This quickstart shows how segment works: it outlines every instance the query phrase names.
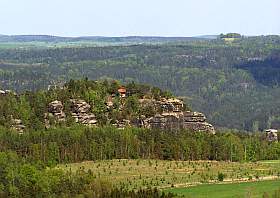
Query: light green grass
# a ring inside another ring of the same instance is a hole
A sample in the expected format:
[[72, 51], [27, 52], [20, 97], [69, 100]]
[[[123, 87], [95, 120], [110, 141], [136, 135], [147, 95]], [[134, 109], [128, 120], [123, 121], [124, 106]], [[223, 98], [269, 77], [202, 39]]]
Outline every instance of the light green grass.
[[66, 171], [72, 171], [83, 170], [88, 172], [89, 168], [96, 178], [100, 178], [104, 180], [110, 181], [113, 185], [129, 189], [137, 189], [145, 187], [155, 187], [163, 189], [173, 186], [178, 187], [184, 187], [191, 184], [217, 182], [217, 176], [219, 172], [225, 174], [225, 180], [229, 182], [240, 180], [247, 180], [250, 178], [255, 181], [256, 178], [269, 177], [268, 179], [272, 179], [278, 176], [280, 171], [280, 163], [266, 163], [262, 162], [252, 163], [227, 162], [207, 161], [175, 161], [153, 160], [129, 160], [123, 159], [121, 160], [87, 161], [87, 162], [76, 163], [64, 165], [59, 165], [58, 167]]
[[251, 197], [249, 198], [258, 197], [262, 197], [265, 192], [269, 193], [270, 197], [278, 190], [280, 189], [280, 180], [277, 180], [273, 181], [250, 182], [243, 183], [227, 184], [205, 184], [197, 186], [186, 188], [178, 188], [168, 189], [164, 191], [167, 192], [172, 192], [182, 196], [183, 194], [185, 197], [206, 198], [218, 198], [241, 197]]
[[276, 164], [280, 165], [280, 160], [263, 160], [265, 161], [261, 161], [258, 163], [269, 164], [273, 164], [278, 165]]

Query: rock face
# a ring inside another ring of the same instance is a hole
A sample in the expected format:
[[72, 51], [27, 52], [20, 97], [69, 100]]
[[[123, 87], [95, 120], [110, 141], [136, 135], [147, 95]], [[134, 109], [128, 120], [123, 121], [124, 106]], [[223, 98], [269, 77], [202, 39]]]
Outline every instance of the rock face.
[[50, 128], [51, 125], [50, 120], [51, 120], [55, 123], [64, 122], [66, 117], [65, 113], [63, 111], [63, 105], [61, 101], [56, 100], [50, 103], [49, 102], [48, 109], [48, 113], [45, 113], [44, 118], [45, 116], [45, 126], [46, 128]]
[[9, 94], [17, 95], [16, 94], [16, 93], [10, 90], [0, 90], [0, 96], [5, 96]]
[[184, 105], [184, 104], [181, 100], [174, 98], [170, 99], [166, 99], [164, 98], [159, 101], [157, 101], [157, 104], [163, 112], [179, 112], [183, 111]]
[[22, 120], [18, 119], [13, 119], [12, 117], [11, 121], [12, 125], [11, 124], [11, 128], [17, 131], [21, 134], [24, 132], [25, 126], [25, 124], [24, 126]]
[[[184, 104], [181, 100], [175, 99], [163, 99], [159, 101], [146, 101], [150, 103], [154, 102], [154, 104], [158, 110], [157, 112], [161, 112], [163, 113], [158, 113], [154, 116], [149, 118], [141, 117], [138, 121], [134, 122], [136, 126], [147, 128], [157, 128], [167, 130], [189, 129], [195, 131], [203, 131], [215, 134], [214, 127], [210, 124], [206, 122], [206, 118], [204, 114], [198, 112], [184, 111]], [[144, 103], [143, 99], [140, 103]]]
[[184, 128], [187, 128], [196, 131], [204, 131], [209, 132], [213, 134], [215, 134], [215, 130], [213, 126], [207, 122], [206, 123], [206, 118], [204, 114], [199, 112], [195, 112], [187, 111], [185, 112], [184, 113]]
[[[154, 114], [149, 114], [141, 115], [139, 119], [134, 120], [130, 120], [124, 119], [120, 120], [116, 120], [113, 125], [118, 128], [122, 129], [127, 126], [132, 126], [147, 128], [155, 128], [167, 130], [189, 129], [195, 131], [203, 131], [215, 134], [214, 127], [210, 124], [206, 122], [206, 118], [204, 114], [197, 112], [186, 111], [183, 101], [175, 98], [171, 99], [163, 98], [159, 100], [151, 99], [139, 99], [140, 107], [148, 109]], [[89, 126], [93, 126], [97, 125], [97, 120], [94, 114], [90, 112], [91, 107], [86, 101], [79, 99], [71, 99], [70, 102], [71, 103], [70, 110], [71, 115], [75, 120], [75, 122]], [[62, 102], [57, 100], [52, 102], [48, 106], [48, 113], [44, 116], [46, 116], [46, 127], [50, 127], [49, 117], [53, 117], [56, 122], [64, 122], [66, 117], [63, 111], [63, 106]], [[112, 97], [107, 100], [107, 108], [113, 107]], [[151, 115], [148, 117], [144, 116], [146, 115]]]
[[48, 108], [49, 116], [54, 116], [57, 121], [62, 122], [60, 121], [65, 121], [65, 117], [66, 117], [64, 112], [63, 111], [63, 105], [61, 101], [56, 100], [54, 101], [50, 103], [49, 102]]
[[[92, 126], [97, 124], [97, 121], [94, 114], [90, 113], [91, 106], [83, 100], [73, 99], [71, 101], [70, 99], [71, 105], [71, 114], [73, 118], [74, 118], [76, 123], [84, 124], [85, 125]], [[53, 118], [55, 123], [59, 122], [63, 122], [66, 120], [66, 116], [63, 110], [63, 105], [61, 101], [56, 100], [48, 104], [48, 113], [45, 114], [45, 118], [46, 128], [49, 128], [51, 124], [50, 123], [50, 119]]]
[[119, 129], [123, 129], [128, 126], [131, 126], [131, 121], [129, 120], [123, 119], [119, 121], [118, 119], [115, 124], [112, 125], [116, 127]]
[[94, 126], [98, 123], [97, 122], [96, 118], [94, 114], [90, 113], [91, 106], [86, 102], [84, 100], [72, 99], [71, 101], [70, 99], [71, 105], [71, 114], [72, 116], [75, 120], [75, 122], [83, 124], [90, 126]]
[[278, 140], [278, 133], [277, 135], [278, 131], [279, 130], [273, 129], [268, 129], [264, 132], [266, 132], [266, 135], [267, 141], [272, 142], [277, 142]]

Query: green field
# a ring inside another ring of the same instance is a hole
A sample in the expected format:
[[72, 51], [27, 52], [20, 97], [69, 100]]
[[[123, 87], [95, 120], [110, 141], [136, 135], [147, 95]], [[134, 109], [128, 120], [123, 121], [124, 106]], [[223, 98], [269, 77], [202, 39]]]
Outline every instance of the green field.
[[178, 195], [183, 195], [186, 197], [192, 197], [203, 198], [210, 197], [217, 198], [240, 197], [263, 197], [264, 192], [269, 193], [270, 197], [277, 191], [280, 189], [280, 180], [275, 180], [277, 181], [270, 181], [250, 182], [230, 184], [205, 184], [197, 186], [185, 188], [176, 188], [165, 190], [165, 192], [172, 192], [177, 194]]
[[269, 161], [252, 163], [227, 162], [221, 161], [222, 162], [212, 161], [175, 161], [153, 160], [129, 160], [124, 159], [120, 160], [90, 161], [57, 166], [66, 171], [75, 171], [80, 170], [88, 172], [89, 171], [97, 178], [111, 182], [114, 186], [122, 187], [128, 189], [139, 189], [145, 187], [156, 187], [162, 189], [167, 189], [173, 187], [184, 187], [192, 185], [198, 185], [208, 183], [218, 183], [217, 179], [218, 173], [222, 173], [225, 175], [224, 182], [255, 181], [277, 179], [280, 171], [280, 165], [279, 161], [272, 163], [267, 163]]

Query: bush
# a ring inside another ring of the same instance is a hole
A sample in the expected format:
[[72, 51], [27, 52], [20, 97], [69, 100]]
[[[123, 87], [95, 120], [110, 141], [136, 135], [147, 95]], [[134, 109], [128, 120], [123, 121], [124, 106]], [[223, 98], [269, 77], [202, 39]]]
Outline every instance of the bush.
[[218, 181], [223, 181], [225, 177], [225, 174], [221, 173], [218, 173]]

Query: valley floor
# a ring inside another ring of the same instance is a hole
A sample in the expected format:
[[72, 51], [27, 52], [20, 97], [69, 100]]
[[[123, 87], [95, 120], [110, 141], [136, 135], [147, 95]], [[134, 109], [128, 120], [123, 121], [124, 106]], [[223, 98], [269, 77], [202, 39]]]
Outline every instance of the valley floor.
[[[238, 162], [198, 161], [178, 161], [148, 160], [138, 159], [134, 160], [121, 159], [117, 160], [91, 161], [62, 165], [57, 166], [66, 171], [90, 171], [97, 178], [111, 183], [115, 186], [127, 189], [137, 189], [149, 187], [156, 187], [165, 191], [170, 189], [175, 192], [192, 196], [192, 192], [202, 191], [202, 198], [205, 191], [204, 188], [208, 189], [214, 193], [217, 186], [223, 190], [232, 189], [238, 193], [247, 192], [246, 189], [252, 185], [252, 193], [255, 192], [254, 185], [268, 184], [267, 191], [276, 190], [275, 185], [280, 187], [280, 181], [277, 180], [280, 175], [280, 161], [243, 162], [245, 163]], [[218, 175], [223, 174], [223, 181], [218, 181]], [[244, 190], [238, 190], [240, 186]], [[264, 181], [266, 180], [274, 180], [276, 181]], [[213, 195], [212, 197], [217, 197]]]
[[278, 197], [280, 194], [280, 180], [275, 180], [271, 181], [267, 181], [247, 182], [240, 183], [220, 184], [205, 184], [197, 186], [185, 188], [174, 188], [165, 190], [165, 192], [171, 192], [176, 194], [179, 196], [189, 197], [202, 198], [217, 198], [240, 197], [248, 197], [252, 198], [271, 197]]

